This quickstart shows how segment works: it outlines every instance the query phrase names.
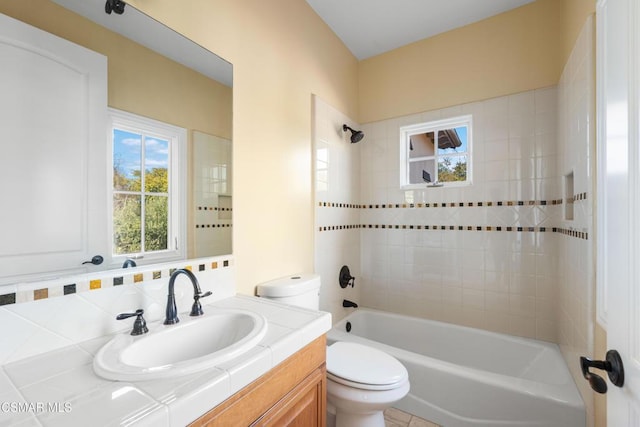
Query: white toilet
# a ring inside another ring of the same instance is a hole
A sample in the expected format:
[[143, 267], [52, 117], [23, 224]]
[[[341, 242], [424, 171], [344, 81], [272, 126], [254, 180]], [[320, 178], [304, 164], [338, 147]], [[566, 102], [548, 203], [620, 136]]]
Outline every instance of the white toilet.
[[[335, 418], [336, 427], [385, 427], [383, 411], [402, 398], [408, 393], [410, 387], [407, 370], [397, 359], [377, 349], [352, 342], [337, 342], [327, 347], [327, 390], [328, 410]], [[257, 285], [257, 294], [262, 297], [297, 306], [318, 310], [319, 302], [320, 277], [315, 274], [301, 274], [281, 278]]]

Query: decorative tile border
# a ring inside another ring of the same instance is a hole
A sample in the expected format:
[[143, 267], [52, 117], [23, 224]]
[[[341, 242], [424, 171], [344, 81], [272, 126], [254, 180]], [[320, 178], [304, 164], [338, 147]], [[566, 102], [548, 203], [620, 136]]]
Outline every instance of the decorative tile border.
[[581, 193], [579, 193], [573, 196], [573, 201], [580, 201], [587, 200], [587, 193], [585, 192]]
[[195, 228], [197, 229], [204, 228], [227, 228], [232, 227], [232, 224], [196, 224]]
[[364, 227], [365, 226], [358, 224], [354, 224], [356, 225], [345, 225], [331, 226], [327, 226], [319, 227], [319, 232], [326, 231], [347, 230], [352, 229], [359, 229]]
[[471, 226], [449, 225], [397, 225], [375, 224], [357, 224], [355, 225], [321, 226], [317, 229], [320, 232], [359, 229], [378, 229], [401, 230], [420, 230], [443, 231], [472, 231], [495, 232], [533, 232], [537, 233], [548, 232], [557, 233], [581, 239], [588, 240], [588, 232], [554, 227], [532, 227], [510, 226]]
[[[319, 202], [318, 207], [324, 207], [367, 209], [425, 208], [478, 207], [483, 207], [506, 206], [510, 207], [517, 206], [539, 206], [562, 205], [563, 199], [555, 199], [553, 200], [539, 200], [517, 201], [501, 201], [469, 202], [416, 203], [378, 204], [353, 204], [326, 202]], [[582, 194], [574, 196], [574, 200], [586, 200], [586, 193], [580, 193]], [[577, 199], [578, 196], [584, 198]]]
[[553, 229], [557, 232], [564, 235], [568, 236], [585, 240], [588, 240], [588, 232], [574, 230], [572, 229], [556, 228], [558, 229]]
[[[572, 203], [587, 200], [588, 196], [586, 192], [581, 192], [563, 202], [563, 199], [541, 200], [515, 201], [460, 202], [438, 203], [356, 204], [328, 202], [318, 202], [319, 207], [367, 209], [389, 209], [442, 208], [487, 207], [547, 206], [553, 206]], [[555, 227], [530, 227], [508, 226], [472, 226], [450, 225], [396, 225], [374, 224], [358, 224], [354, 225], [321, 226], [317, 228], [319, 232], [356, 229], [385, 229], [422, 230], [477, 231], [524, 232], [551, 232], [581, 239], [588, 240], [588, 232]]]
[[212, 206], [196, 206], [197, 210], [212, 211], [232, 212], [232, 208], [228, 208]]
[[556, 232], [557, 228], [543, 227], [530, 227], [508, 226], [476, 226], [444, 225], [397, 225], [375, 224], [364, 224], [360, 225], [328, 226], [319, 227], [319, 232], [328, 231], [332, 231], [352, 229], [385, 229], [408, 230], [427, 230], [438, 231], [442, 230], [451, 231], [493, 231], [516, 232]]
[[365, 207], [365, 205], [355, 204], [338, 203], [330, 202], [319, 202], [319, 206], [322, 207], [328, 207], [347, 208], [360, 209]]
[[231, 266], [231, 260], [226, 259], [219, 261], [212, 261], [202, 262], [195, 264], [189, 264], [179, 267], [165, 268], [158, 270], [151, 270], [140, 272], [133, 272], [112, 277], [108, 277], [80, 280], [75, 283], [67, 284], [58, 284], [39, 289], [23, 290], [0, 295], [0, 306], [33, 301], [59, 296], [71, 295], [80, 292], [88, 291], [117, 286], [144, 282], [145, 281], [166, 280], [178, 269], [186, 269], [192, 271], [196, 268], [199, 272], [221, 268], [225, 268]]

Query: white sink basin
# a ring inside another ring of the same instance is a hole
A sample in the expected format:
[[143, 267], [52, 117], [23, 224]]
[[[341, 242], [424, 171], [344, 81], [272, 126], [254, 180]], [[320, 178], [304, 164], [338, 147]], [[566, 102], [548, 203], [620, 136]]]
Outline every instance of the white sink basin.
[[180, 323], [173, 325], [164, 325], [160, 322], [149, 324], [149, 333], [139, 336], [132, 336], [127, 333], [119, 334], [100, 349], [94, 359], [93, 367], [96, 374], [106, 379], [126, 381], [132, 381], [165, 378], [189, 374], [211, 368], [239, 356], [257, 345], [265, 335], [267, 330], [267, 322], [263, 316], [249, 311], [236, 309], [217, 309], [209, 307], [203, 316], [193, 317], [183, 314]]

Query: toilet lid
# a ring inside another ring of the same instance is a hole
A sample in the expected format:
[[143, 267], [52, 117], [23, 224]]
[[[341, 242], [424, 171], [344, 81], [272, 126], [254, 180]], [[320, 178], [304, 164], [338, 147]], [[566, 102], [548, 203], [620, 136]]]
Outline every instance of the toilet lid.
[[408, 375], [406, 368], [396, 359], [390, 355], [377, 349], [356, 343], [339, 341], [333, 344], [327, 348], [327, 358], [326, 363], [328, 375], [341, 382], [340, 379], [345, 380], [360, 388], [385, 389], [391, 388], [407, 379]]

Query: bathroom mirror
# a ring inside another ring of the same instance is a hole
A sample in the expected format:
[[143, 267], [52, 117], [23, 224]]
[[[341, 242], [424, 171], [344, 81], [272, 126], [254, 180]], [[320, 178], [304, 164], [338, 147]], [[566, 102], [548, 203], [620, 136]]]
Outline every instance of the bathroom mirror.
[[[185, 136], [180, 148], [183, 152], [180, 167], [152, 166], [157, 159], [151, 156], [128, 169], [130, 183], [136, 173], [144, 176], [163, 168], [165, 174], [182, 176], [179, 209], [183, 210], [181, 222], [171, 225], [163, 244], [177, 254], [171, 259], [154, 258], [154, 253], [139, 254], [135, 246], [124, 254], [139, 265], [171, 260], [230, 254], [232, 229], [232, 64], [128, 5], [122, 15], [105, 13], [105, 0], [0, 0], [0, 13], [106, 57], [106, 106], [108, 112], [103, 134], [97, 139], [100, 147], [104, 144], [104, 165], [91, 164], [89, 156], [79, 155], [77, 163], [58, 164], [56, 158], [67, 159], [77, 153], [68, 154], [51, 149], [51, 141], [30, 143], [17, 140], [3, 140], [4, 153], [12, 159], [4, 162], [14, 172], [0, 171], [0, 194], [6, 202], [0, 220], [3, 241], [0, 247], [0, 285], [10, 284], [123, 267], [123, 255], [97, 252], [83, 240], [92, 226], [104, 242], [113, 241], [117, 226], [103, 211], [114, 212], [119, 208], [112, 185], [116, 187], [116, 152], [115, 131], [109, 115], [112, 111], [135, 115], [153, 122], [181, 128]], [[92, 187], [81, 182], [73, 189], [58, 191], [52, 183], [63, 178], [67, 169], [90, 170], [103, 167], [99, 174], [103, 184]], [[75, 215], [85, 198], [98, 200], [106, 209], [87, 214], [88, 219]], [[35, 171], [34, 187], [52, 188], [27, 193], [30, 187], [21, 186], [16, 171]], [[46, 125], [6, 104], [20, 121], [28, 122], [28, 128], [38, 128]], [[56, 81], [53, 73], [48, 73], [43, 88], [64, 87]], [[141, 142], [137, 147], [150, 147], [160, 139], [153, 133]], [[151, 222], [150, 215], [138, 206], [138, 218], [142, 217], [143, 229]], [[152, 197], [141, 191], [138, 204], [146, 206]], [[66, 95], [59, 95], [57, 100], [39, 99], [37, 103], [43, 105], [58, 102]], [[91, 225], [93, 217], [106, 217]], [[93, 263], [101, 255], [105, 261]]]

